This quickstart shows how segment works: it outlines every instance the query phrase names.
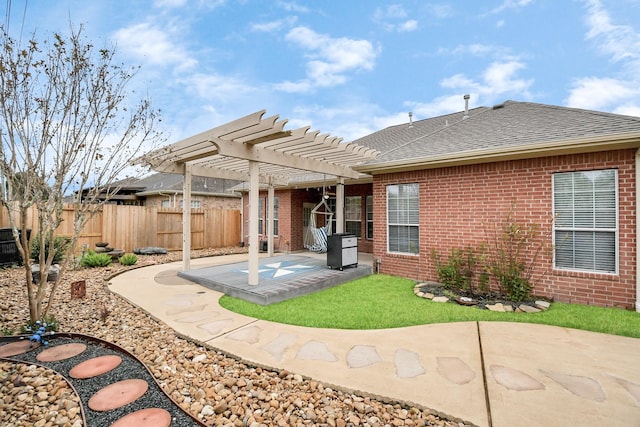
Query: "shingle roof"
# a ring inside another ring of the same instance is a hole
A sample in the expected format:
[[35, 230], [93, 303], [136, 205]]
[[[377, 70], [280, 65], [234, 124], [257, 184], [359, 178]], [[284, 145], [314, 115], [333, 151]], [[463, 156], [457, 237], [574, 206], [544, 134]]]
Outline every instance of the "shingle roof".
[[574, 139], [592, 137], [605, 139], [613, 135], [640, 132], [640, 117], [629, 116], [526, 102], [506, 101], [505, 103], [492, 107], [481, 107], [470, 110], [468, 118], [464, 119], [461, 112], [414, 122], [411, 128], [406, 124], [390, 127], [354, 141], [354, 143], [371, 147], [382, 152], [378, 157], [367, 162], [360, 170], [366, 171], [368, 165], [381, 165], [388, 163], [414, 159], [420, 159], [481, 150], [501, 150], [505, 148], [566, 141]]
[[[139, 180], [131, 185], [140, 188], [140, 193], [151, 194], [166, 191], [172, 191], [182, 192], [183, 188], [183, 175], [170, 173], [156, 173]], [[229, 193], [233, 191], [232, 188], [240, 181], [207, 177], [196, 176], [192, 176], [192, 183], [191, 185], [193, 193], [205, 193], [218, 194]]]

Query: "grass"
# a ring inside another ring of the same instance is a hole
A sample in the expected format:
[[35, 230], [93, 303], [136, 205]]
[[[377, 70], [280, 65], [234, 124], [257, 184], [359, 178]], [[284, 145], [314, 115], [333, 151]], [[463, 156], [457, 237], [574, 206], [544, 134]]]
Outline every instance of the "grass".
[[470, 321], [501, 321], [534, 323], [566, 327], [629, 337], [640, 338], [640, 313], [618, 309], [554, 302], [548, 311], [533, 314], [521, 313], [500, 313], [452, 304], [436, 303], [426, 299], [416, 297], [413, 292], [414, 281], [385, 275], [370, 275], [323, 291], [267, 306], [263, 306], [224, 295], [219, 304], [232, 311], [252, 317], [281, 323], [311, 327], [345, 329], [380, 329], [439, 323]]

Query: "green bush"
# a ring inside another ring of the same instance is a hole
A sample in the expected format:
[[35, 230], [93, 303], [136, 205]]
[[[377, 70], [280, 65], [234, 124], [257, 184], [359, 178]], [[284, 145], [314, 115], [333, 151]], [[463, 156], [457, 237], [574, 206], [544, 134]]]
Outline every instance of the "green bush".
[[473, 285], [475, 266], [477, 262], [476, 256], [472, 248], [467, 248], [464, 250], [454, 248], [446, 262], [441, 262], [439, 254], [436, 250], [432, 251], [432, 257], [436, 265], [436, 273], [440, 282], [444, 288], [453, 291], [454, 293], [469, 292], [473, 294], [474, 290]]
[[138, 258], [135, 254], [131, 253], [127, 253], [118, 258], [121, 265], [128, 266], [136, 265]]
[[[64, 259], [65, 255], [71, 244], [71, 237], [67, 236], [55, 236], [53, 242], [53, 248], [54, 252], [53, 263], [55, 264], [60, 262]], [[31, 238], [31, 244], [30, 257], [38, 263], [40, 262], [40, 235], [37, 235], [33, 238]], [[50, 239], [48, 236], [45, 240], [44, 256], [46, 261], [49, 255], [50, 243]]]
[[[533, 286], [536, 278], [536, 268], [540, 262], [540, 258], [550, 250], [549, 236], [541, 235], [541, 226], [534, 222], [516, 222], [513, 211], [508, 213], [502, 223], [495, 224], [492, 230], [488, 232], [488, 242], [484, 268], [494, 279], [501, 294], [510, 300], [518, 302], [531, 299]], [[543, 270], [537, 274], [541, 277], [547, 272]]]
[[90, 267], [88, 268], [99, 267], [104, 267], [110, 265], [112, 261], [111, 255], [104, 253], [97, 253], [91, 250], [85, 254], [80, 260], [80, 265], [84, 267]]

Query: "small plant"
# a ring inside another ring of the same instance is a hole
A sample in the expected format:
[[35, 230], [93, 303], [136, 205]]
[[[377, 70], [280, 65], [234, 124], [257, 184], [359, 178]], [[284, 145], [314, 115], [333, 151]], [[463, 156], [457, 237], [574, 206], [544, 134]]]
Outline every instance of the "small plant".
[[97, 253], [91, 250], [90, 250], [81, 258], [80, 263], [81, 266], [90, 268], [99, 267], [104, 267], [110, 265], [112, 261], [111, 255], [104, 253]]
[[136, 265], [138, 258], [135, 254], [131, 253], [127, 253], [118, 258], [121, 265], [128, 266]]
[[[60, 263], [63, 259], [71, 243], [71, 238], [68, 236], [56, 236], [53, 240], [53, 249], [54, 253], [53, 258], [53, 264]], [[31, 239], [30, 257], [37, 263], [40, 263], [40, 235], [38, 235]], [[44, 256], [46, 260], [49, 255], [49, 251], [51, 247], [51, 242], [49, 236], [45, 240]]]
[[103, 321], [104, 323], [111, 313], [111, 310], [104, 304], [103, 304], [100, 309], [100, 313], [99, 313], [101, 321]]
[[535, 272], [541, 257], [547, 250], [549, 246], [547, 236], [541, 236], [539, 224], [533, 223], [519, 223], [514, 218], [513, 212], [509, 212], [502, 223], [495, 225], [494, 229], [489, 232], [490, 243], [486, 246], [485, 271], [493, 277], [501, 294], [513, 301], [520, 302], [531, 298]]
[[59, 326], [59, 322], [54, 316], [49, 316], [39, 321], [30, 322], [25, 325], [21, 326], [20, 331], [21, 334], [30, 334], [35, 332], [41, 327], [45, 327], [46, 332], [52, 333], [58, 331]]
[[14, 335], [15, 331], [13, 328], [7, 326], [3, 326], [0, 330], [0, 331], [3, 336], [10, 336]]
[[474, 271], [477, 261], [473, 248], [467, 248], [464, 250], [453, 248], [449, 257], [445, 263], [441, 262], [439, 253], [433, 249], [432, 253], [432, 257], [436, 265], [436, 273], [440, 282], [444, 288], [452, 291], [456, 293], [463, 292], [473, 294], [474, 290], [473, 284], [474, 276]]

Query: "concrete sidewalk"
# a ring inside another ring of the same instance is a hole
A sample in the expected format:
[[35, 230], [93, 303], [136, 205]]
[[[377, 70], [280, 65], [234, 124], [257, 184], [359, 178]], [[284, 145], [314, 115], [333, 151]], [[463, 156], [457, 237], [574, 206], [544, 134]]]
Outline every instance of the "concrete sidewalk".
[[[160, 319], [180, 333], [254, 363], [301, 374], [332, 385], [420, 405], [480, 426], [639, 426], [640, 419], [640, 340], [563, 328], [523, 323], [493, 322], [469, 322], [427, 325], [395, 329], [356, 331], [298, 327], [253, 319], [230, 312], [219, 306], [218, 301], [222, 294], [177, 277], [181, 262], [131, 270], [112, 279], [110, 289]], [[191, 260], [192, 268], [246, 260], [246, 254]]]

